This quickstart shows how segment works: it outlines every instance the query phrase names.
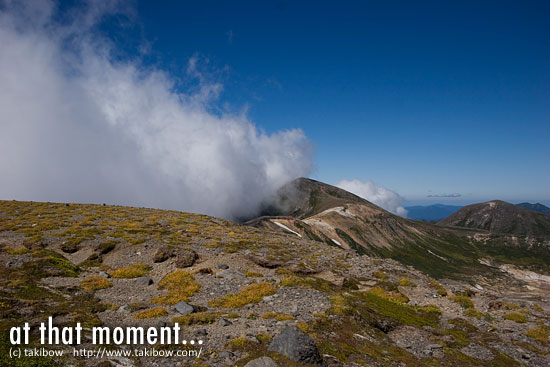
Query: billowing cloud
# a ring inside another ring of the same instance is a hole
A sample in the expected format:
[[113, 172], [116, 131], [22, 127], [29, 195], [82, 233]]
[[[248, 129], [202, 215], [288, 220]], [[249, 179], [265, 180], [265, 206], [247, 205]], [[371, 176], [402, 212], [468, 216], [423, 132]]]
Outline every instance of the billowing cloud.
[[97, 23], [120, 9], [116, 2], [91, 3], [60, 16], [54, 3], [46, 1], [30, 2], [5, 2], [0, 8], [0, 121], [0, 199], [110, 203], [184, 210], [231, 218], [253, 215], [262, 200], [286, 182], [310, 172], [312, 151], [309, 141], [301, 130], [287, 130], [268, 134], [251, 122], [246, 115], [217, 112], [216, 101], [223, 89], [223, 85], [201, 78], [196, 57], [189, 61], [188, 74], [198, 80], [198, 86], [186, 93], [175, 89], [176, 81], [169, 73], [143, 65], [140, 59], [121, 58], [116, 46], [107, 39], [98, 37]]
[[350, 192], [367, 200], [393, 213], [406, 218], [407, 212], [402, 205], [404, 200], [400, 195], [393, 191], [377, 185], [370, 180], [365, 182], [356, 179], [352, 180], [340, 180], [335, 186]]

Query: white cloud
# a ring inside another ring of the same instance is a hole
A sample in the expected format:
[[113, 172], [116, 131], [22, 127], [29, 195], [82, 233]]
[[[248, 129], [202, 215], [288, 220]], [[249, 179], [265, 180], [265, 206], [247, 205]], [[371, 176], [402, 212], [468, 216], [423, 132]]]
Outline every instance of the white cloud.
[[56, 6], [50, 2], [6, 2], [0, 14], [0, 115], [0, 199], [111, 203], [185, 210], [232, 218], [254, 214], [262, 200], [286, 182], [311, 172], [312, 146], [302, 131], [297, 129], [267, 134], [248, 119], [245, 113], [238, 114], [212, 113], [212, 107], [224, 86], [201, 79], [195, 56], [190, 60], [187, 71], [199, 80], [199, 89], [186, 93], [176, 92], [174, 79], [168, 73], [144, 66], [139, 59], [121, 61], [113, 56], [117, 50], [110, 41], [97, 36], [94, 26], [104, 17], [117, 11], [116, 1], [100, 7], [99, 2], [74, 11], [71, 22], [55, 23]]
[[404, 200], [400, 195], [395, 192], [380, 186], [378, 186], [370, 180], [365, 182], [355, 179], [353, 180], [340, 180], [335, 186], [343, 189], [361, 197], [393, 213], [403, 217], [407, 217], [407, 212], [402, 205]]

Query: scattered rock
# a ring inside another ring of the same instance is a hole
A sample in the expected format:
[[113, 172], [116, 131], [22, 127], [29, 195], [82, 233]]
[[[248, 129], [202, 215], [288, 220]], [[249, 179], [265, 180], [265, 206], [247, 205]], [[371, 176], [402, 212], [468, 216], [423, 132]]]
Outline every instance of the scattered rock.
[[287, 326], [281, 333], [276, 336], [270, 344], [268, 350], [272, 352], [276, 352], [286, 356], [297, 363], [312, 364], [321, 364], [322, 360], [314, 340], [309, 336], [296, 327], [292, 326]]
[[493, 353], [488, 349], [480, 345], [475, 343], [472, 343], [467, 346], [461, 349], [460, 351], [464, 354], [470, 357], [480, 360], [492, 360], [494, 357]]
[[254, 263], [262, 267], [271, 269], [280, 267], [285, 264], [284, 262], [276, 260], [268, 259], [264, 257], [262, 257], [250, 255], [249, 257], [248, 255], [248, 259]]
[[233, 323], [228, 320], [224, 318], [221, 318], [219, 323], [220, 323], [221, 327], [222, 325], [223, 327], [233, 325], [231, 324]]
[[167, 260], [174, 255], [173, 249], [169, 247], [165, 246], [159, 248], [155, 254], [153, 258], [154, 263], [159, 263], [163, 262]]
[[206, 329], [204, 328], [200, 328], [195, 331], [195, 335], [198, 336], [204, 336], [208, 335], [208, 333]]
[[193, 266], [195, 262], [198, 258], [198, 254], [194, 251], [193, 250], [189, 250], [187, 251], [183, 251], [178, 254], [176, 260], [175, 264], [177, 268], [185, 268]]
[[136, 285], [141, 286], [148, 286], [154, 283], [152, 278], [147, 276], [143, 276], [143, 277], [136, 278]]
[[372, 326], [375, 327], [383, 332], [387, 334], [388, 333], [394, 329], [398, 324], [394, 320], [383, 318], [377, 318], [372, 322]]
[[227, 270], [223, 270], [216, 273], [216, 277], [222, 277], [231, 280], [239, 278], [246, 278], [245, 274], [237, 270], [231, 269], [225, 269]]
[[175, 311], [183, 315], [189, 314], [194, 312], [194, 307], [191, 305], [185, 302], [181, 301], [174, 306]]
[[272, 358], [264, 356], [250, 361], [244, 366], [246, 367], [277, 367], [277, 364]]

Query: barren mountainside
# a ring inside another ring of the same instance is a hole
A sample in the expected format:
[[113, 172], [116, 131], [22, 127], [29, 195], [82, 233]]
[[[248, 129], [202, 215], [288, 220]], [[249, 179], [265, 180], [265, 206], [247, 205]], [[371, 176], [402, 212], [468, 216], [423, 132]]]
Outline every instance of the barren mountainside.
[[464, 207], [453, 214], [437, 223], [446, 226], [463, 227], [486, 230], [493, 233], [536, 236], [550, 236], [550, 217], [544, 215], [500, 200], [495, 200], [489, 202], [471, 205]]

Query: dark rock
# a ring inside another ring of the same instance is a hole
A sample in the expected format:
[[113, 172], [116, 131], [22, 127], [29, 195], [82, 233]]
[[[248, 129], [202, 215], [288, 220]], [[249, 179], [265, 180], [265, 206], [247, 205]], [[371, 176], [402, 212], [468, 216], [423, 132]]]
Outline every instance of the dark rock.
[[198, 258], [198, 254], [194, 251], [193, 250], [189, 250], [187, 251], [183, 251], [179, 253], [178, 253], [175, 264], [177, 268], [184, 268], [193, 266], [193, 265]]
[[174, 256], [174, 252], [172, 248], [166, 246], [162, 246], [164, 247], [159, 248], [155, 254], [153, 258], [154, 263], [159, 263], [163, 262], [167, 260], [171, 257]]
[[148, 286], [154, 283], [152, 278], [147, 276], [143, 276], [143, 277], [136, 278], [136, 285], [141, 286]]
[[397, 326], [398, 326], [397, 322], [393, 320], [384, 318], [378, 318], [373, 321], [371, 325], [376, 328], [387, 334], [387, 333], [391, 331]]
[[198, 329], [195, 331], [195, 335], [198, 336], [206, 336], [208, 333], [206, 329], [204, 328], [200, 328], [202, 329]]
[[76, 252], [79, 250], [79, 246], [77, 244], [70, 242], [69, 243], [65, 242], [60, 247], [63, 252], [71, 254]]
[[168, 324], [167, 323], [163, 321], [159, 321], [157, 324], [157, 327], [166, 327]]
[[248, 259], [254, 263], [262, 267], [271, 269], [280, 267], [285, 264], [284, 262], [276, 260], [268, 259], [266, 257], [262, 257], [250, 255], [249, 257], [248, 255]]
[[276, 352], [285, 356], [298, 363], [309, 364], [321, 364], [322, 360], [314, 340], [309, 336], [296, 327], [292, 326], [287, 326], [281, 333], [276, 336], [270, 344], [268, 350], [272, 352]]
[[107, 361], [102, 361], [95, 365], [95, 367], [111, 367], [114, 365], [111, 362]]
[[220, 320], [220, 325], [226, 327], [224, 326], [229, 326], [233, 323], [228, 320], [224, 318], [221, 319]]
[[217, 267], [220, 269], [227, 269], [230, 267], [226, 264], [221, 264]]
[[194, 312], [194, 310], [193, 306], [185, 302], [181, 301], [174, 306], [175, 311], [183, 315], [189, 314]]
[[264, 356], [250, 361], [244, 366], [247, 367], [275, 367], [279, 366], [277, 364], [272, 358]]

